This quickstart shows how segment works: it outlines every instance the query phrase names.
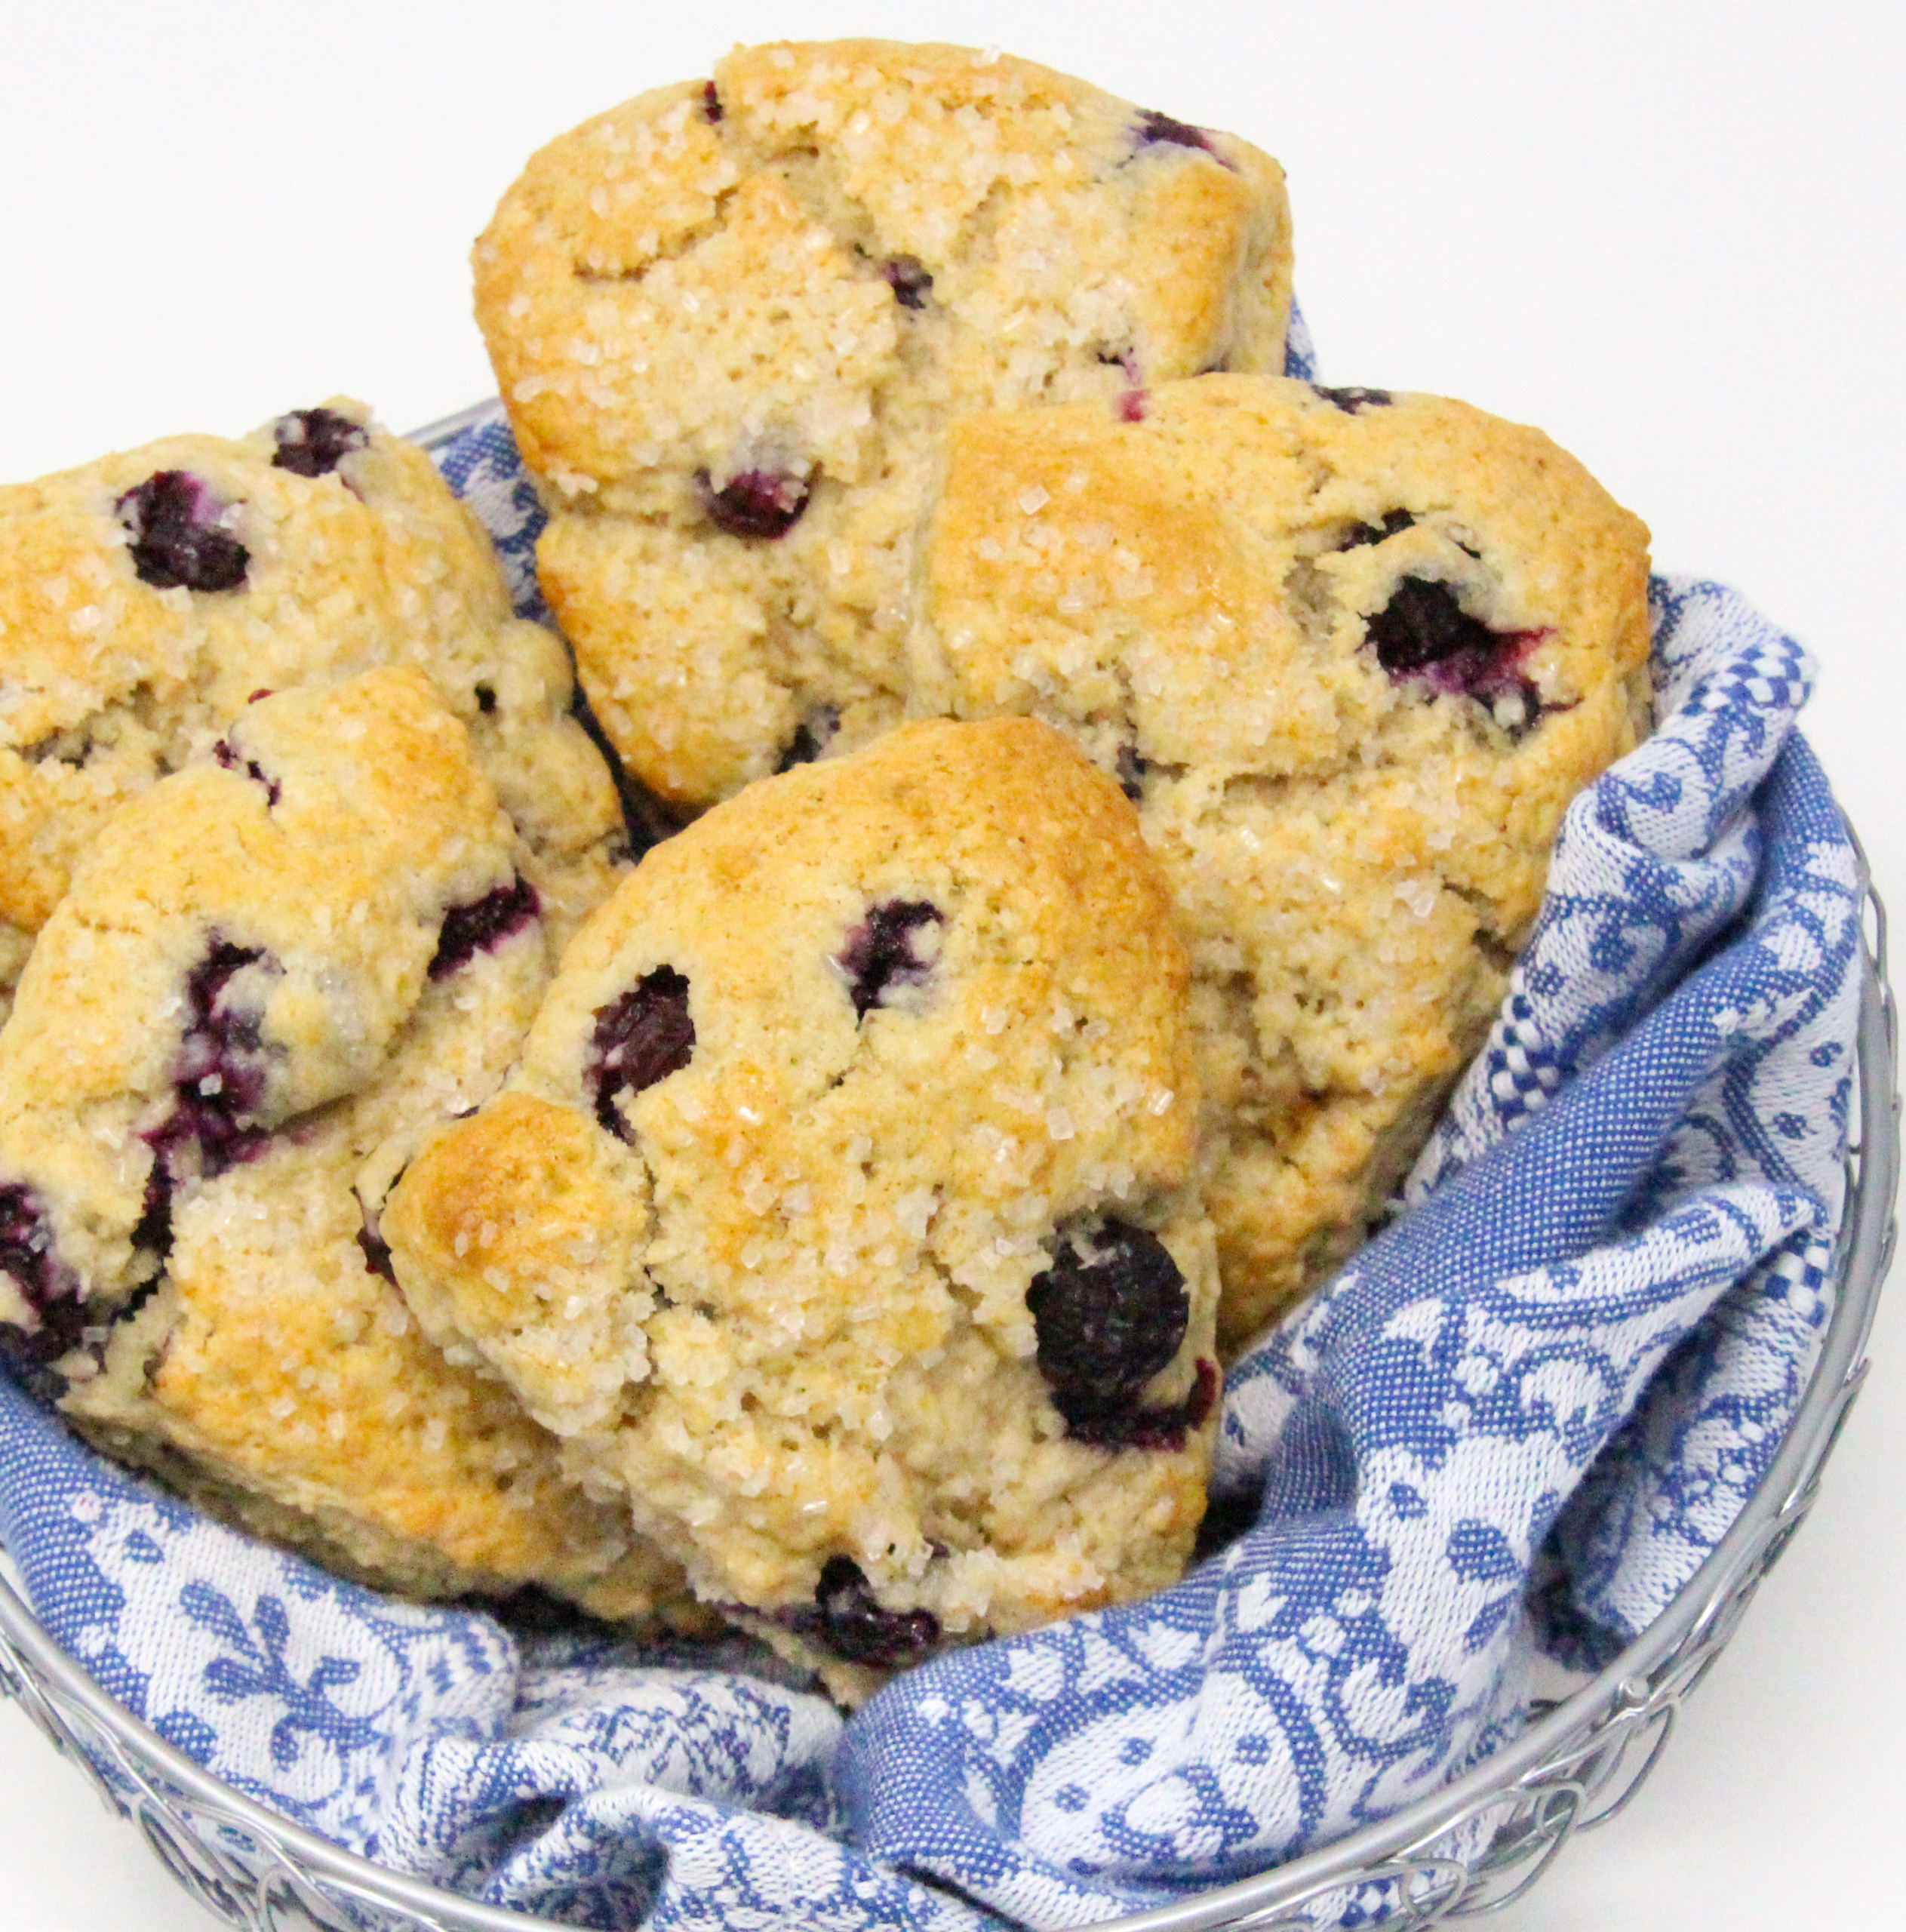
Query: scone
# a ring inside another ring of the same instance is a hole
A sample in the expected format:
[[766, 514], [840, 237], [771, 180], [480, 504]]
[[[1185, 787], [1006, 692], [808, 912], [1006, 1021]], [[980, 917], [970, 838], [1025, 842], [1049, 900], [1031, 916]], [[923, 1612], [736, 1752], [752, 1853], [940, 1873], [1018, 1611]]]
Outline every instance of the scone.
[[492, 1363], [599, 1486], [622, 1488], [636, 1526], [684, 1563], [697, 1593], [823, 1671], [847, 1699], [933, 1647], [1132, 1597], [1177, 1578], [1200, 1519], [1217, 1385], [1212, 1343], [1217, 1278], [1209, 1223], [1189, 1189], [1197, 1102], [1184, 1006], [1187, 973], [1161, 881], [1118, 790], [1045, 725], [1016, 720], [906, 726], [859, 753], [764, 781], [649, 854], [574, 941], [503, 1094], [439, 1137], [407, 1170], [380, 1216], [401, 1289], [431, 1338]]
[[610, 854], [622, 835], [619, 807], [603, 761], [569, 712], [573, 681], [563, 647], [546, 629], [514, 619], [488, 541], [420, 450], [372, 425], [363, 405], [337, 398], [235, 441], [202, 435], [171, 438], [29, 484], [0, 488], [0, 997], [11, 992], [31, 944], [89, 843], [117, 805], [209, 749], [251, 696], [399, 662], [419, 664], [468, 730], [473, 748], [525, 839], [524, 867], [553, 920], [574, 921], [608, 890]]
[[899, 718], [908, 557], [924, 475], [941, 428], [961, 411], [1094, 398], [1136, 410], [1148, 385], [1210, 368], [1281, 371], [1290, 299], [1290, 229], [1281, 170], [1247, 143], [1135, 108], [1084, 83], [1020, 60], [947, 46], [859, 40], [738, 48], [702, 80], [646, 93], [552, 143], [507, 193], [475, 251], [477, 309], [519, 446], [553, 513], [538, 550], [542, 585], [572, 644], [588, 700], [632, 773], [680, 811], [697, 810], [835, 740], [849, 749]]
[[1646, 530], [1547, 437], [1447, 399], [1216, 374], [1154, 389], [1139, 420], [1100, 405], [970, 417], [955, 425], [921, 546], [911, 641], [915, 708], [961, 717], [1028, 712], [1056, 725], [1126, 786], [1171, 889], [1193, 965], [1192, 1017], [1216, 1163], [1205, 1189], [1221, 1246], [1224, 1340], [1235, 1349], [1357, 1245], [1421, 1142], [1453, 1078], [1480, 1044], [1537, 908], [1551, 845], [1569, 797], [1646, 731], [1649, 714]]
[[359, 1579], [417, 1595], [503, 1592], [535, 1583], [613, 1617], [647, 1617], [680, 1594], [679, 1572], [629, 1535], [624, 1516], [563, 1479], [558, 1445], [496, 1382], [445, 1362], [408, 1316], [356, 1183], [428, 1125], [477, 1105], [496, 1088], [520, 1044], [550, 976], [537, 893], [515, 870], [515, 835], [460, 724], [414, 667], [263, 699], [244, 712], [210, 759], [160, 781], [109, 820], [41, 934], [0, 1048], [0, 1342], [62, 1394], [65, 1412], [109, 1451], [168, 1475], [189, 1494]]

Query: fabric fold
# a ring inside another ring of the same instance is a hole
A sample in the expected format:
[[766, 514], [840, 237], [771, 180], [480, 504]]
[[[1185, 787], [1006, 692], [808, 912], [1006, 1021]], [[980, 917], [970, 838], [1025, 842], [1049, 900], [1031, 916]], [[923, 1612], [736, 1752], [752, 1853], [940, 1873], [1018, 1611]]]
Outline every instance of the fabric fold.
[[[197, 1761], [280, 1814], [398, 1869], [567, 1924], [967, 1932], [1005, 1920], [1050, 1928], [1093, 1923], [1263, 1869], [1432, 1792], [1518, 1728], [1541, 1657], [1592, 1663], [1658, 1615], [1751, 1497], [1804, 1392], [1831, 1313], [1860, 969], [1860, 875], [1825, 780], [1791, 727], [1809, 675], [1801, 651], [1719, 586], [1659, 579], [1652, 592], [1661, 728], [1571, 808], [1542, 915], [1492, 1035], [1419, 1164], [1395, 1223], [1232, 1373], [1219, 1460], [1220, 1512], [1248, 1527], [1176, 1588], [1148, 1601], [948, 1656], [899, 1679], [848, 1723], [750, 1645], [638, 1649], [600, 1634], [511, 1632], [483, 1614], [385, 1601], [221, 1527], [97, 1457], [0, 1377], [0, 1532], [42, 1623], [118, 1700]], [[538, 509], [500, 419], [467, 430], [439, 459], [488, 521], [527, 608]], [[1346, 1893], [1336, 1923], [1369, 1924], [1383, 1899]]]

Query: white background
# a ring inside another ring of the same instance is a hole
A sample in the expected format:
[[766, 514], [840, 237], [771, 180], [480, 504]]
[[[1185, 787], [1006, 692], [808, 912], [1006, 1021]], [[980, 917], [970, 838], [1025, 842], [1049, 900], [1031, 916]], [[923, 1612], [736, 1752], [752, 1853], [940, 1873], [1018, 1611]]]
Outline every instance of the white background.
[[[1901, 730], [1906, 444], [1900, 349], [1906, 169], [1906, 9], [1876, 4], [1341, 5], [893, 4], [530, 4], [507, 20], [463, 5], [0, 0], [0, 478], [14, 481], [179, 429], [235, 432], [340, 389], [367, 397], [393, 426], [417, 426], [492, 391], [467, 300], [466, 247], [532, 148], [580, 118], [648, 85], [699, 73], [733, 40], [867, 32], [997, 45], [1078, 73], [1143, 105], [1248, 136], [1286, 164], [1296, 212], [1299, 287], [1330, 381], [1431, 389], [1544, 426], [1653, 526], [1658, 563], [1730, 580], [1818, 652], [1823, 681], [1808, 728], [1872, 854], [1882, 893], [1906, 915], [1906, 740]], [[1872, 1377], [1814, 1515], [1629, 1814], [1569, 1850], [1532, 1900], [1496, 1922], [1506, 1932], [1742, 1932], [1899, 1923], [1900, 1754], [1906, 1753], [1901, 1447], [1906, 1434], [1906, 1307], [1882, 1309]], [[0, 1710], [0, 1932], [182, 1931], [210, 1926], [10, 1707]]]

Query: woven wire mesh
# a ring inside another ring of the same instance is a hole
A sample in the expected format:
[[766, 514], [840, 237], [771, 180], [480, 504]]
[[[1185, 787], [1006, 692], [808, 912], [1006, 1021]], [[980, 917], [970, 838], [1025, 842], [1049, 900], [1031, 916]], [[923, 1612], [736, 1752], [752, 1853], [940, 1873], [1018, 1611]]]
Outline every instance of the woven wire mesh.
[[[1836, 1310], [1801, 1408], [1762, 1486], [1729, 1533], [1662, 1617], [1599, 1675], [1533, 1720], [1516, 1740], [1468, 1774], [1384, 1820], [1271, 1872], [1101, 1927], [1105, 1932], [1318, 1932], [1354, 1902], [1365, 1918], [1411, 1931], [1493, 1912], [1525, 1894], [1575, 1833], [1605, 1824], [1628, 1804], [1665, 1749], [1681, 1704], [1721, 1654], [1766, 1575], [1812, 1509], [1825, 1466], [1866, 1375], [1868, 1337], [1893, 1247], [1900, 1148], [1895, 1012], [1886, 971], [1886, 915], [1870, 884], [1858, 1051], [1859, 1131], [1849, 1154], [1848, 1208], [1835, 1251]], [[41, 1627], [5, 1572], [0, 1571], [0, 1693], [11, 1696], [114, 1811], [132, 1821], [171, 1875], [217, 1918], [260, 1932], [374, 1932], [418, 1927], [438, 1932], [533, 1932], [553, 1923], [487, 1906], [380, 1868], [272, 1814], [203, 1770], [112, 1701]], [[480, 408], [419, 434], [426, 446], [443, 441], [483, 412]]]

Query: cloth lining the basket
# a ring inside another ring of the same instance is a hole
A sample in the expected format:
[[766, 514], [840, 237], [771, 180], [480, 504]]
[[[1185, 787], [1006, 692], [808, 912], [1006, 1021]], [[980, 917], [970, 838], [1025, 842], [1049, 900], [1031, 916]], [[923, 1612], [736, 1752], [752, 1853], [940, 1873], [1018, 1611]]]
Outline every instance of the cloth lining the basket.
[[[848, 1724], [745, 1643], [648, 1653], [596, 1634], [513, 1635], [484, 1615], [381, 1599], [226, 1529], [97, 1457], [0, 1377], [0, 1529], [39, 1617], [115, 1697], [199, 1763], [281, 1814], [394, 1867], [525, 1911], [598, 1927], [970, 1929], [1002, 1918], [1041, 1927], [1091, 1923], [1257, 1871], [1429, 1792], [1517, 1727], [1539, 1654], [1591, 1662], [1647, 1624], [1737, 1517], [1792, 1417], [1832, 1309], [1828, 1261], [1841, 1211], [1860, 950], [1858, 868], [1825, 780], [1791, 725], [1809, 675], [1801, 651], [1718, 586], [1658, 579], [1652, 593], [1660, 728], [1571, 808], [1541, 918], [1495, 1029], [1411, 1178], [1408, 1211], [1231, 1377], [1218, 1471], [1220, 1500], [1255, 1525], [1176, 1588], [1149, 1601], [945, 1657], [901, 1678]], [[439, 459], [494, 533], [527, 608], [537, 511], [500, 420], [465, 432]], [[1397, 1903], [1378, 1885], [1342, 1894], [1325, 1923], [1369, 1924]]]

